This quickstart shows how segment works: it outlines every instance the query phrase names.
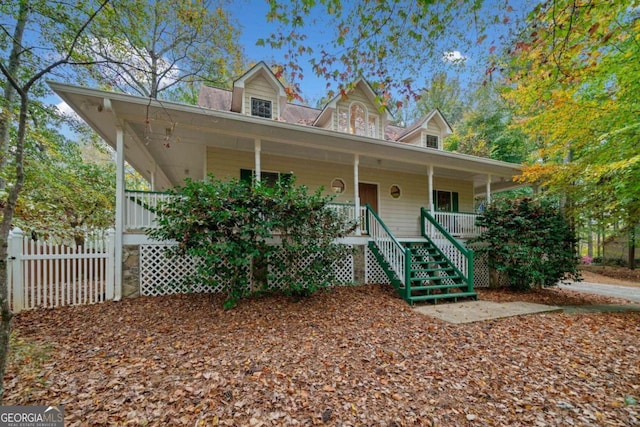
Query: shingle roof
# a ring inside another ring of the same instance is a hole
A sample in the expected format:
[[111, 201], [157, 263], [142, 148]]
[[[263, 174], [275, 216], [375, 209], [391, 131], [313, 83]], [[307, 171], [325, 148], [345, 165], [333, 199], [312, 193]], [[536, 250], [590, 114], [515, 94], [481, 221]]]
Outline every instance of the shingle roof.
[[[203, 85], [200, 90], [198, 100], [198, 105], [204, 108], [226, 111], [231, 111], [233, 91]], [[279, 119], [285, 122], [312, 126], [323, 110], [291, 103], [286, 103], [282, 109]], [[437, 109], [420, 118], [408, 127], [403, 127], [390, 124], [386, 124], [384, 128], [384, 139], [391, 141], [399, 141], [404, 137], [422, 126], [426, 120], [432, 118]]]
[[202, 85], [198, 97], [198, 105], [201, 107], [207, 108], [215, 110], [230, 111], [231, 109], [232, 95], [232, 91]]
[[320, 114], [321, 110], [314, 108], [295, 104], [287, 103], [281, 112], [281, 119], [287, 122], [291, 123], [295, 123], [307, 125], [311, 126], [314, 122], [319, 114]]

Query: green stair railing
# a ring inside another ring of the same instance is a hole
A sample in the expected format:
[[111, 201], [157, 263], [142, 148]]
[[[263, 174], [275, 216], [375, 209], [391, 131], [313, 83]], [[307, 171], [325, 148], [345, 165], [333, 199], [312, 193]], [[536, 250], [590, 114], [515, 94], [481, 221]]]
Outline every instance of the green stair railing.
[[409, 297], [410, 293], [410, 284], [408, 280], [411, 258], [408, 250], [401, 244], [371, 207], [367, 203], [366, 206], [365, 226], [370, 239], [375, 245], [387, 264], [389, 269], [393, 271], [400, 283], [400, 287], [404, 289], [404, 295], [405, 299]]
[[[435, 246], [440, 252], [442, 256], [449, 260], [450, 264], [454, 267], [457, 273], [464, 278], [467, 284], [467, 291], [472, 293], [474, 284], [474, 251], [464, 246], [445, 229], [438, 222], [425, 208], [421, 208], [421, 232], [422, 236]], [[446, 242], [450, 243], [453, 252], [449, 254], [443, 253], [441, 249]]]

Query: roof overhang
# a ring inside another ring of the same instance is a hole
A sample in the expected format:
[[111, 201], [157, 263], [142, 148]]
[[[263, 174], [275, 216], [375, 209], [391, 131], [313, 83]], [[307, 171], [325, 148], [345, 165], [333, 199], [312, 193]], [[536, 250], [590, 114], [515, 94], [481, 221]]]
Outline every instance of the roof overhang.
[[[255, 140], [261, 140], [261, 153], [297, 158], [313, 159], [342, 164], [352, 164], [357, 154], [360, 166], [426, 175], [430, 165], [434, 168], [434, 176], [473, 181], [479, 192], [483, 192], [489, 177], [492, 183], [492, 191], [519, 187], [511, 178], [522, 173], [520, 165], [483, 158], [342, 133], [321, 128], [282, 122], [178, 103], [154, 100], [141, 97], [86, 88], [53, 82], [48, 84], [68, 105], [112, 147], [116, 147], [116, 130], [121, 127], [125, 132], [125, 160], [149, 181], [154, 174], [157, 189], [161, 190], [181, 184], [185, 177], [201, 178], [205, 177], [207, 146], [253, 152]], [[110, 109], [103, 108], [106, 103]]]

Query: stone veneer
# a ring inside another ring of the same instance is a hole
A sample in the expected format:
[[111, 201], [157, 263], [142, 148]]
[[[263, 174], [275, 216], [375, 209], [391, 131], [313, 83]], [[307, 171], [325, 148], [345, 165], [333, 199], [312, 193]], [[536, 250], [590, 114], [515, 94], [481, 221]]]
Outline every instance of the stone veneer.
[[137, 245], [126, 245], [123, 247], [122, 290], [122, 298], [135, 298], [140, 296], [140, 247]]

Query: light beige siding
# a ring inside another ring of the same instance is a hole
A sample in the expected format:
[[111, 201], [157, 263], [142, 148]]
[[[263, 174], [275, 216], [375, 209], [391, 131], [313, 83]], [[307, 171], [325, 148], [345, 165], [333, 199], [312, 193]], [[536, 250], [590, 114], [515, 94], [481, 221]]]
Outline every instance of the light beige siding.
[[459, 180], [438, 178], [434, 176], [434, 190], [440, 190], [445, 191], [458, 192], [459, 196], [459, 212], [474, 212], [474, 196], [473, 183]]
[[244, 109], [243, 113], [247, 115], [251, 115], [251, 97], [266, 100], [270, 100], [272, 103], [272, 114], [274, 119], [280, 117], [278, 98], [276, 89], [273, 86], [266, 78], [261, 75], [258, 75], [246, 83], [244, 94]]
[[[370, 183], [378, 185], [378, 203], [380, 216], [394, 234], [399, 237], [415, 237], [420, 235], [419, 219], [420, 215], [420, 207], [428, 207], [428, 179], [426, 169], [424, 175], [407, 174], [361, 167], [359, 171], [360, 182]], [[326, 195], [332, 194], [330, 187], [333, 178], [341, 178], [346, 184], [345, 191], [334, 200], [338, 203], [353, 203], [354, 197], [353, 166], [301, 159], [294, 159], [263, 154], [261, 158], [261, 169], [265, 171], [295, 174], [297, 185], [306, 185], [312, 192], [323, 185]], [[221, 179], [240, 178], [240, 169], [254, 169], [254, 152], [241, 152], [230, 150], [209, 148], [207, 152], [207, 171]], [[447, 179], [440, 179], [434, 177], [434, 189], [459, 192], [459, 210], [469, 212], [473, 210], [473, 184], [469, 182]], [[401, 190], [401, 195], [397, 200], [390, 196], [390, 187], [397, 184]]]
[[415, 132], [411, 137], [403, 140], [403, 143], [412, 144], [410, 145], [424, 146], [423, 136], [422, 132]]

